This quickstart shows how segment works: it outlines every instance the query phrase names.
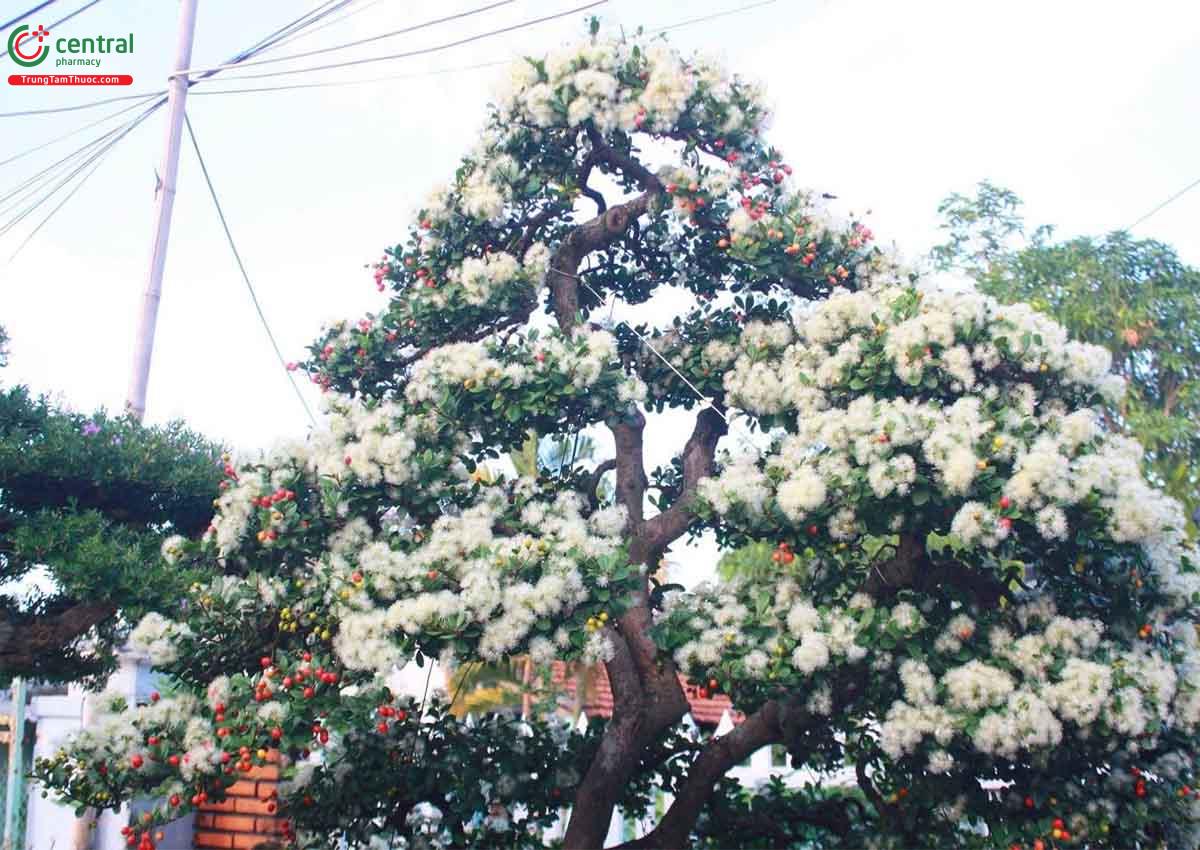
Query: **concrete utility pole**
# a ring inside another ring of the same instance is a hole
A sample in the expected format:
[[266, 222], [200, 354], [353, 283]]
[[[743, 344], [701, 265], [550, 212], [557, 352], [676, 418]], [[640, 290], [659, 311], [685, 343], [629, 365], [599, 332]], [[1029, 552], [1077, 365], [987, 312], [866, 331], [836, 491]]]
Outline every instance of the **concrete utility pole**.
[[[174, 200], [188, 80], [185, 76], [170, 76], [168, 84], [168, 123], [166, 144], [161, 171], [161, 185], [157, 188], [154, 232], [149, 270], [135, 345], [133, 365], [126, 405], [128, 411], [141, 420], [144, 416], [148, 381]], [[174, 69], [175, 74], [190, 67], [197, 4], [198, 0], [181, 0], [181, 4]]]

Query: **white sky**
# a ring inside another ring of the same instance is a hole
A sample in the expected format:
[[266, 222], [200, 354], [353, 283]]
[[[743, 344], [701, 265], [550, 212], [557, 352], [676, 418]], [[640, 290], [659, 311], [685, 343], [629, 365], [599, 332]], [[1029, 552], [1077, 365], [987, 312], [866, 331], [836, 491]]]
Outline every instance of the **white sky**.
[[[1021, 195], [1031, 224], [1054, 223], [1064, 237], [1121, 228], [1199, 175], [1200, 4], [1187, 2], [876, 2], [780, 0], [774, 4], [676, 30], [670, 38], [679, 48], [721, 52], [735, 71], [764, 81], [777, 111], [770, 138], [788, 157], [799, 183], [835, 193], [848, 210], [871, 209], [874, 232], [915, 257], [937, 241], [935, 206], [941, 197], [988, 177]], [[324, 320], [358, 316], [383, 304], [364, 265], [407, 234], [408, 213], [472, 145], [498, 68], [491, 68], [349, 87], [246, 94], [189, 97], [190, 114], [236, 239], [285, 356], [298, 360]], [[0, 237], [0, 320], [12, 336], [11, 365], [0, 378], [57, 393], [77, 409], [123, 406], [151, 236], [152, 194], [166, 117], [163, 109], [117, 147], [89, 182], [12, 263], [5, 264], [29, 228]], [[196, 429], [246, 449], [305, 433], [307, 424], [260, 327], [226, 244], [194, 158], [185, 143], [149, 392], [147, 421], [184, 417]], [[54, 37], [135, 34], [135, 55], [106, 58], [101, 69], [134, 74], [136, 92], [161, 87], [173, 55], [178, 4], [154, 0], [107, 0], [52, 33]], [[455, 68], [552, 48], [583, 33], [579, 14], [429, 56], [245, 83], [255, 85], [356, 79]], [[214, 65], [315, 5], [315, 0], [201, 0], [192, 66]], [[519, 0], [483, 15], [336, 54], [297, 61], [301, 65], [415, 49], [570, 8], [572, 0]], [[482, 0], [417, 3], [382, 0], [352, 18], [268, 55], [280, 55], [367, 37], [479, 5]], [[598, 10], [606, 24], [651, 29], [742, 5], [748, 0], [614, 0]], [[122, 104], [84, 112], [0, 119], [0, 160], [100, 117]], [[1199, 189], [1134, 231], [1169, 242], [1192, 264], [1200, 263], [1191, 225], [1200, 209]], [[121, 92], [111, 89], [29, 89], [0, 84], [0, 112], [68, 105]], [[0, 168], [0, 193], [108, 127], [104, 125]], [[677, 450], [685, 434], [656, 427], [648, 453], [651, 466]], [[57, 4], [29, 21], [48, 24], [79, 4]], [[33, 0], [1, 0], [0, 20], [34, 5]], [[228, 89], [235, 74], [228, 73], [203, 88]]]

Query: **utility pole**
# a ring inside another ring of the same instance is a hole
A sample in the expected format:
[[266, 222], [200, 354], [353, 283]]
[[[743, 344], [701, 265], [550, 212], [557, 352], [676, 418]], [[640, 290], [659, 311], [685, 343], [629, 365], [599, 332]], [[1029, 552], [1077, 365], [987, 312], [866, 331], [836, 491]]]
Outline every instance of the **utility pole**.
[[185, 113], [185, 105], [189, 82], [187, 78], [177, 74], [190, 66], [197, 4], [198, 0], [181, 0], [174, 73], [168, 80], [168, 123], [166, 145], [161, 168], [161, 182], [156, 191], [155, 223], [150, 262], [137, 335], [126, 409], [140, 421], [144, 416], [148, 381], [175, 194], [182, 129]]

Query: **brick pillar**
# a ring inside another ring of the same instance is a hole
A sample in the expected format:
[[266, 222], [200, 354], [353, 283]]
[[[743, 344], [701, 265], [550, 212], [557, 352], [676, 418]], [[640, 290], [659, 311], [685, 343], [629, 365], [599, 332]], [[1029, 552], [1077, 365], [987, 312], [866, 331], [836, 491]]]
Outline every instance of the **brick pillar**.
[[[222, 848], [226, 850], [251, 850], [262, 845], [274, 847], [282, 844], [282, 825], [285, 819], [272, 813], [273, 792], [277, 789], [280, 773], [276, 763], [260, 767], [255, 767], [227, 790], [227, 799], [220, 803], [209, 803], [199, 807], [195, 821], [194, 848]], [[272, 753], [272, 762], [277, 757]]]

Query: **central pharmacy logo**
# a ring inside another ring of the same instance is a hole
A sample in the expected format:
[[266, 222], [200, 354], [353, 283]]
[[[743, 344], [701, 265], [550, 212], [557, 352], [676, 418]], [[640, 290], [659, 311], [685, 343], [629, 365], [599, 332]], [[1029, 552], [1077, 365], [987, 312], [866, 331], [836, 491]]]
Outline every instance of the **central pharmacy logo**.
[[[50, 45], [43, 43], [50, 34], [40, 23], [36, 30], [31, 30], [28, 25], [23, 25], [16, 28], [11, 32], [8, 41], [8, 52], [15, 62], [24, 67], [33, 67], [44, 61], [50, 52]], [[29, 44], [36, 39], [36, 45]]]

